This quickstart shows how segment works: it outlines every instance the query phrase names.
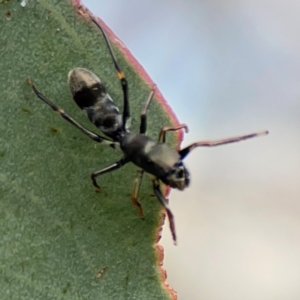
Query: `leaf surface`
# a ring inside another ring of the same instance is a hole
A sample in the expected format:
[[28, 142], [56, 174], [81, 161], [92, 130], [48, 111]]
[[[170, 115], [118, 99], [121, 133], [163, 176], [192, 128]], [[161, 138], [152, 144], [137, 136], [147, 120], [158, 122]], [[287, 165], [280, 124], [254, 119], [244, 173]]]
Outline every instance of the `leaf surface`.
[[[79, 15], [69, 2], [49, 0], [30, 1], [23, 8], [19, 1], [0, 1], [0, 60], [1, 64], [0, 77], [1, 92], [0, 127], [0, 266], [1, 273], [0, 280], [1, 299], [169, 299], [169, 295], [162, 286], [161, 277], [154, 245], [161, 220], [161, 207], [152, 195], [151, 182], [145, 175], [139, 197], [145, 216], [145, 221], [140, 219], [135, 208], [131, 203], [131, 190], [136, 171], [131, 163], [121, 169], [98, 178], [102, 190], [96, 194], [90, 180], [90, 173], [114, 162], [121, 157], [121, 153], [90, 140], [79, 131], [56, 114], [33, 93], [25, 79], [31, 78], [39, 90], [48, 98], [67, 112], [80, 123], [93, 131], [97, 131], [72, 100], [67, 84], [67, 73], [75, 67], [87, 68], [99, 76], [113, 99], [122, 109], [122, 91], [101, 32], [92, 24]], [[151, 88], [114, 45], [118, 61], [128, 80], [133, 129], [137, 131], [139, 127], [139, 114]], [[170, 124], [170, 119], [159, 102], [154, 100], [149, 110], [148, 135], [157, 138], [160, 127]], [[171, 135], [171, 143], [175, 146], [175, 137]]]

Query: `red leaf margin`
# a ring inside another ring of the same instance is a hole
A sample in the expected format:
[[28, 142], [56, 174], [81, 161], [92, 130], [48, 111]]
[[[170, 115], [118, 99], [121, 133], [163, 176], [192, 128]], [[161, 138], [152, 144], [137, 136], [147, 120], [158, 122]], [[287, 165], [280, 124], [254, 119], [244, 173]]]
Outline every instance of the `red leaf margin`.
[[[150, 88], [155, 85], [153, 81], [138, 61], [134, 57], [124, 44], [113, 32], [100, 18], [94, 15], [82, 4], [81, 0], [70, 0], [79, 15], [83, 17], [87, 20], [90, 20], [90, 16], [93, 16], [102, 27], [103, 27], [111, 42], [115, 44], [123, 54], [128, 63], [132, 66], [139, 75]], [[165, 214], [162, 208], [161, 219], [161, 223], [158, 227], [156, 233], [156, 245], [155, 243], [157, 261], [156, 262], [159, 267], [161, 274], [162, 285], [164, 289], [166, 289], [170, 296], [172, 300], [177, 300], [177, 292], [166, 282], [167, 276], [166, 270], [162, 267], [163, 263], [164, 253], [164, 248], [160, 245], [158, 243], [161, 238], [162, 227], [164, 223], [165, 218]], [[159, 102], [162, 107], [169, 117], [172, 124], [176, 126], [180, 124], [175, 114], [157, 87], [156, 86], [155, 93], [155, 97]], [[183, 138], [183, 133], [181, 130], [175, 132], [176, 136], [177, 145], [178, 149]], [[170, 188], [166, 186], [165, 191], [165, 196], [168, 196], [170, 192]]]

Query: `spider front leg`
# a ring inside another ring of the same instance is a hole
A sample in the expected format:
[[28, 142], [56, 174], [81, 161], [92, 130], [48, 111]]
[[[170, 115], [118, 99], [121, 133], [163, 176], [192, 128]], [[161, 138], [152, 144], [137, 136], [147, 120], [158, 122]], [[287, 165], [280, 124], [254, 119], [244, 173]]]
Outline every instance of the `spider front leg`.
[[104, 174], [115, 170], [120, 168], [125, 165], [125, 164], [129, 162], [129, 161], [130, 160], [125, 157], [122, 158], [122, 159], [109, 166], [98, 171], [92, 173], [91, 176], [92, 181], [94, 186], [96, 187], [96, 189], [97, 193], [100, 189], [100, 187], [97, 183], [96, 178], [99, 176]]
[[261, 132], [253, 133], [234, 137], [217, 140], [211, 141], [201, 141], [194, 143], [179, 151], [179, 152], [181, 159], [183, 159], [194, 149], [198, 147], [212, 147], [226, 144], [233, 143], [252, 138], [261, 136], [269, 134], [268, 133], [268, 131], [263, 131]]
[[101, 143], [103, 143], [112, 147], [115, 148], [118, 143], [112, 141], [104, 137], [98, 135], [90, 131], [81, 125], [67, 114], [68, 113], [65, 113], [63, 109], [60, 108], [53, 103], [48, 99], [41, 93], [39, 92], [33, 83], [30, 79], [27, 79], [28, 84], [30, 85], [37, 97], [47, 104], [48, 105], [63, 118], [73, 125], [90, 138], [95, 141]]

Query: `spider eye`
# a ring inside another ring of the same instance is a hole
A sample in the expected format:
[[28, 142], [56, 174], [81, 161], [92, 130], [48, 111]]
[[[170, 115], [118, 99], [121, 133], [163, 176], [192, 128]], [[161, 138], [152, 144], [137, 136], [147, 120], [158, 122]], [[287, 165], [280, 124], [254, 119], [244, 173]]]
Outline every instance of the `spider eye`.
[[182, 178], [183, 176], [183, 170], [182, 169], [177, 173], [176, 177], [178, 178]]
[[176, 168], [172, 168], [174, 169], [171, 169], [170, 174], [172, 175], [176, 173]]

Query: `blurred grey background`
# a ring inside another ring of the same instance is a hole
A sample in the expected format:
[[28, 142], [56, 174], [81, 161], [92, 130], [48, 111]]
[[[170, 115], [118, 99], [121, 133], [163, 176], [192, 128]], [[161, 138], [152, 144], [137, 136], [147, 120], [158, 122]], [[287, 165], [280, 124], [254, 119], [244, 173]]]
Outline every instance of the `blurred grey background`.
[[191, 187], [183, 192], [173, 191], [170, 196], [172, 209], [175, 216], [179, 245], [173, 246], [168, 226], [164, 228], [162, 243], [165, 249], [165, 267], [168, 273], [168, 281], [178, 292], [179, 299], [232, 300], [300, 299], [300, 141], [299, 137], [300, 121], [300, 2], [295, 0], [247, 0], [223, 1], [143, 0], [120, 0], [100, 1], [84, 0], [84, 4], [107, 23], [149, 73], [175, 112], [179, 120], [189, 125], [190, 133], [186, 135], [182, 146], [197, 140], [221, 138], [266, 129], [270, 130], [270, 136], [210, 149], [198, 148], [185, 160], [192, 175]]

